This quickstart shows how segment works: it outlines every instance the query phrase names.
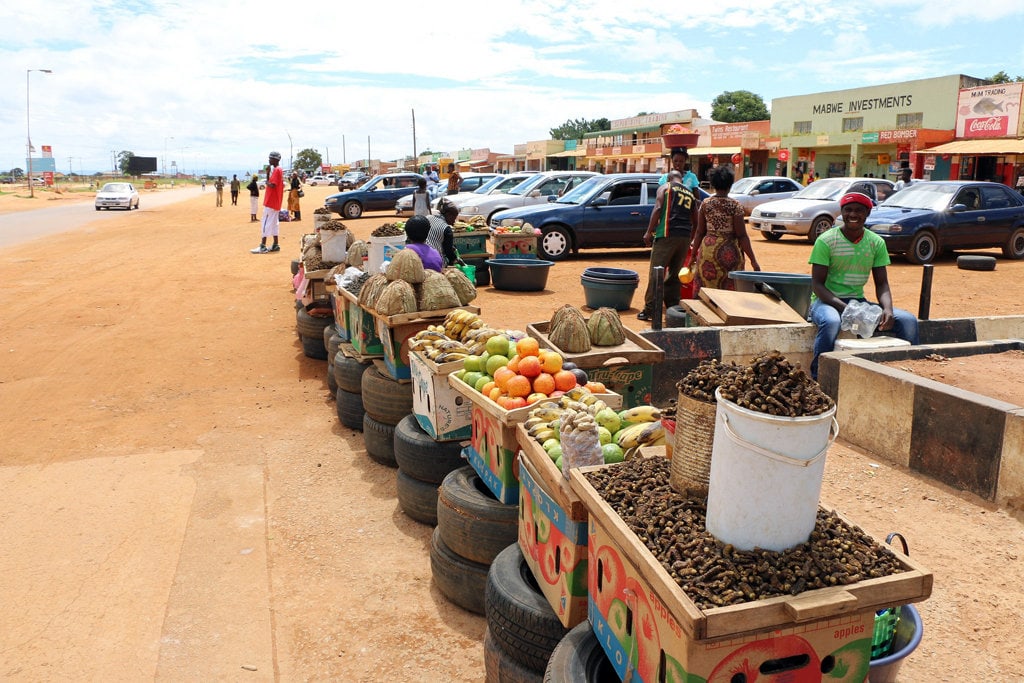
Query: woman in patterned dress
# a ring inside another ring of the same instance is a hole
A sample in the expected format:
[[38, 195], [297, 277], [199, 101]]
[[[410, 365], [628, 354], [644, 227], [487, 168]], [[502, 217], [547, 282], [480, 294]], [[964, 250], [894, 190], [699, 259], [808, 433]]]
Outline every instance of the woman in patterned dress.
[[728, 277], [729, 271], [744, 270], [744, 255], [748, 257], [753, 270], [760, 271], [746, 228], [742, 206], [727, 196], [735, 178], [727, 166], [713, 169], [710, 179], [714, 194], [701, 203], [697, 225], [690, 247], [696, 251], [695, 266], [696, 292], [701, 287], [735, 290], [735, 282]]

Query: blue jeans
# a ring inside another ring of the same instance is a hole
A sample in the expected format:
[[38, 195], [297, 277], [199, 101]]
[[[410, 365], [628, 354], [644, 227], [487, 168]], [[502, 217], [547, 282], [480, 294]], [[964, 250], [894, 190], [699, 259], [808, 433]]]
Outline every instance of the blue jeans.
[[[810, 370], [812, 378], [817, 379], [819, 354], [834, 350], [836, 340], [840, 331], [841, 313], [831, 306], [816, 299], [812, 303], [810, 311], [810, 320], [816, 324], [818, 328], [815, 340]], [[894, 324], [891, 330], [886, 330], [884, 334], [892, 336], [908, 341], [913, 345], [919, 344], [918, 327], [918, 321], [914, 315], [902, 309], [893, 308]], [[855, 298], [840, 298], [846, 304]]]

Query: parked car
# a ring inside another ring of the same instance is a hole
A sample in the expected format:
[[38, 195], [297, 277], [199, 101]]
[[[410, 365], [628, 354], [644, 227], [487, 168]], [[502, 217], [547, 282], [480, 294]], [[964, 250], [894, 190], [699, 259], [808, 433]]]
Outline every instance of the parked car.
[[942, 251], [1001, 247], [1005, 258], [1024, 259], [1024, 197], [999, 183], [970, 181], [919, 181], [895, 193], [872, 211], [866, 222], [866, 228], [882, 236], [890, 253], [905, 254], [908, 261], [918, 264], [931, 263]]
[[[590, 177], [569, 192], [549, 203], [502, 211], [494, 214], [488, 224], [492, 228], [529, 224], [542, 232], [538, 240], [538, 257], [550, 260], [563, 260], [571, 252], [586, 248], [629, 247], [644, 248], [643, 238], [655, 203], [660, 174], [640, 173], [622, 173]], [[698, 195], [702, 199], [710, 195], [698, 188]]]
[[593, 177], [596, 173], [584, 171], [550, 171], [537, 174], [518, 185], [507, 193], [471, 197], [460, 205], [459, 219], [468, 221], [477, 216], [484, 216], [488, 223], [493, 215], [499, 211], [552, 201], [559, 196], [569, 191], [588, 178]]
[[861, 192], [877, 203], [883, 200], [894, 192], [894, 184], [886, 179], [856, 177], [852, 178], [828, 178], [815, 181], [797, 192], [789, 198], [767, 202], [753, 209], [750, 216], [750, 225], [755, 230], [760, 230], [764, 238], [772, 241], [780, 239], [785, 234], [803, 235], [812, 243], [824, 232], [832, 227], [840, 211], [839, 200], [847, 192]]
[[325, 200], [325, 206], [331, 211], [351, 219], [357, 219], [366, 211], [392, 210], [399, 198], [415, 191], [418, 182], [423, 176], [416, 173], [405, 172], [377, 175], [353, 191], [329, 195]]
[[307, 179], [306, 183], [312, 186], [323, 185], [335, 185], [338, 181], [338, 177], [334, 174], [326, 174], [328, 175], [317, 174]]
[[744, 210], [745, 215], [749, 216], [754, 208], [760, 205], [772, 201], [788, 198], [804, 187], [799, 183], [791, 178], [780, 176], [754, 176], [742, 178], [735, 182], [730, 191], [728, 196], [740, 203]]
[[354, 189], [360, 186], [370, 179], [370, 176], [366, 173], [362, 171], [349, 171], [342, 175], [337, 184], [340, 190]]
[[471, 193], [461, 192], [456, 195], [448, 196], [446, 191], [442, 191], [436, 200], [432, 201], [432, 209], [436, 210], [441, 197], [445, 197], [447, 201], [458, 207], [479, 195], [500, 194], [505, 194], [537, 173], [536, 171], [525, 171], [508, 174], [500, 174], [485, 183]]
[[[478, 173], [468, 172], [462, 176], [459, 194], [472, 192], [499, 175], [495, 173]], [[396, 213], [400, 215], [412, 215], [412, 195], [407, 195], [399, 199], [395, 204]], [[444, 181], [428, 186], [428, 198], [432, 202], [447, 194], [447, 185]]]
[[115, 208], [123, 208], [127, 210], [139, 209], [140, 195], [132, 183], [124, 182], [111, 182], [105, 184], [97, 193], [95, 199], [95, 210]]

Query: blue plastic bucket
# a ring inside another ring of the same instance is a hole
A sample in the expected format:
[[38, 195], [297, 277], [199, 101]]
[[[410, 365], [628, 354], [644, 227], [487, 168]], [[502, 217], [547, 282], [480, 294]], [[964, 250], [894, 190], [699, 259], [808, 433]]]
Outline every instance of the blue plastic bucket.
[[541, 291], [545, 289], [549, 271], [554, 262], [531, 258], [504, 258], [502, 259], [488, 259], [486, 263], [490, 270], [490, 276], [492, 284], [495, 289], [512, 291]]
[[868, 683], [896, 683], [898, 671], [903, 660], [917, 648], [923, 636], [923, 624], [919, 613], [913, 605], [903, 605], [900, 609], [900, 617], [896, 625], [891, 654], [870, 661], [869, 668]]
[[585, 293], [586, 306], [595, 310], [602, 307], [612, 308], [618, 311], [628, 310], [631, 306], [632, 299], [639, 282], [639, 277], [632, 280], [595, 278], [584, 275], [580, 279]]
[[639, 274], [635, 271], [625, 269], [602, 267], [592, 267], [584, 269], [583, 276], [600, 279], [617, 280], [629, 280], [634, 281], [639, 279]]

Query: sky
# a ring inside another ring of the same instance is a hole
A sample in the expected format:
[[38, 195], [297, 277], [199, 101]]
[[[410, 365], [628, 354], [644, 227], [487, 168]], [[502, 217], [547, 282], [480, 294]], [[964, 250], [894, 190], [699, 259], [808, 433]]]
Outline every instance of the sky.
[[246, 2], [206, 0], [53, 0], [2, 4], [0, 16], [0, 171], [24, 166], [28, 127], [35, 147], [50, 145], [60, 173], [109, 171], [119, 150], [158, 158], [159, 167], [190, 173], [242, 174], [263, 165], [270, 150], [281, 151], [284, 167], [301, 149], [313, 148], [334, 165], [371, 157], [388, 161], [426, 150], [448, 152], [475, 147], [510, 154], [516, 144], [550, 138], [550, 130], [571, 119], [624, 118], [638, 114], [693, 109], [710, 119], [710, 102], [723, 91], [748, 90], [760, 95], [770, 108], [771, 99], [961, 73], [984, 78], [1001, 71], [1024, 76], [1024, 1], [980, 0], [959, 3], [918, 0], [812, 0], [729, 0], [640, 4], [621, 0], [466, 2]]

